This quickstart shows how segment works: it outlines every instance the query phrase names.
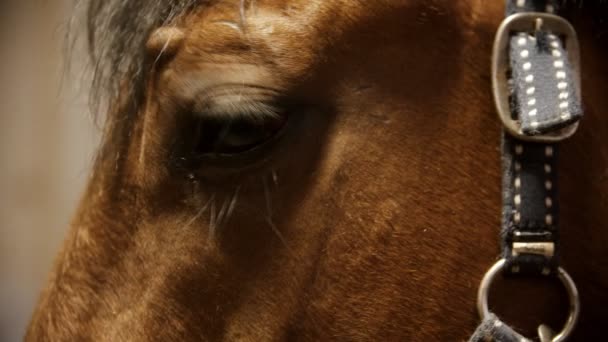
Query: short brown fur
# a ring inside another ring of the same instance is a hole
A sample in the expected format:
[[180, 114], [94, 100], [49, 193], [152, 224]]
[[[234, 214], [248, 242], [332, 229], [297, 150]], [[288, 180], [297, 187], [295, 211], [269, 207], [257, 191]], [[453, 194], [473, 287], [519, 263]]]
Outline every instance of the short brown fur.
[[[180, 18], [175, 24], [184, 35], [168, 56], [158, 59], [159, 43], [150, 44], [150, 58], [156, 61], [138, 114], [121, 121], [110, 120], [107, 139], [63, 249], [31, 323], [26, 341], [251, 340], [463, 341], [476, 327], [475, 296], [479, 279], [497, 257], [500, 208], [499, 128], [490, 91], [489, 57], [494, 33], [503, 16], [501, 1], [435, 1], [259, 0], [247, 3], [244, 21], [237, 1], [216, 2]], [[608, 136], [608, 100], [603, 92], [608, 85], [606, 54], [595, 42], [585, 21], [574, 18], [582, 41], [584, 95], [587, 114], [577, 136], [563, 144], [560, 172], [564, 264], [579, 285], [584, 311], [573, 341], [592, 341], [601, 334], [608, 298], [607, 232], [608, 154], [602, 137]], [[268, 96], [247, 88], [251, 84], [269, 89], [271, 95], [299, 105], [292, 115], [297, 122], [279, 147], [247, 167], [206, 165], [194, 170], [174, 167], [175, 143], [183, 137], [190, 113], [206, 98], [205, 90], [214, 85], [251, 90], [248, 96]], [[566, 312], [558, 290], [525, 286], [516, 291], [498, 287], [493, 293], [493, 305], [509, 323], [531, 336], [536, 324], [546, 322], [558, 327]], [[234, 200], [237, 204], [231, 216], [218, 223], [218, 215]], [[132, 103], [126, 98], [114, 105], [113, 112], [128, 111]]]

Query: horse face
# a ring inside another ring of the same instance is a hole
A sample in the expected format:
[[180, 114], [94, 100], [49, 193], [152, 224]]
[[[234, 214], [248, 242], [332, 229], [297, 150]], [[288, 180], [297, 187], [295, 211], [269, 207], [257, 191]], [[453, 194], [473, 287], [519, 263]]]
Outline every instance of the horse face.
[[[207, 205], [230, 214], [223, 229], [212, 223], [206, 230], [223, 242], [228, 234], [243, 234], [243, 230], [226, 228], [248, 226], [255, 232], [263, 230], [281, 240], [279, 232], [267, 229], [278, 222], [288, 231], [289, 227], [317, 225], [325, 213], [339, 211], [351, 217], [333, 217], [330, 226], [343, 224], [372, 227], [385, 225], [389, 217], [408, 222], [409, 210], [418, 211], [415, 216], [442, 216], [432, 210], [451, 211], [465, 202], [445, 195], [445, 187], [462, 196], [480, 178], [492, 180], [498, 171], [480, 166], [497, 161], [497, 155], [486, 160], [497, 138], [489, 132], [469, 132], [472, 123], [483, 125], [493, 123], [492, 102], [477, 80], [490, 75], [488, 70], [476, 66], [487, 61], [493, 33], [491, 25], [502, 15], [499, 6], [484, 9], [488, 22], [475, 18], [482, 10], [470, 4], [436, 4], [419, 1], [379, 2], [373, 5], [343, 1], [289, 2], [259, 1], [244, 5], [228, 1], [213, 5], [180, 20], [178, 27], [162, 28], [153, 33], [148, 45], [150, 55], [157, 59], [154, 79], [150, 83], [148, 101], [140, 114], [142, 138], [132, 150], [133, 160], [138, 160], [132, 176], [155, 202], [154, 194], [175, 193], [176, 198], [187, 198], [195, 208], [206, 208], [205, 217], [214, 212]], [[475, 155], [481, 174], [469, 177], [470, 184], [455, 184], [449, 176]], [[470, 147], [470, 133], [479, 135], [488, 151]], [[432, 206], [421, 208], [416, 199], [422, 192], [430, 195]], [[465, 117], [454, 112], [483, 112]]]
[[[29, 338], [139, 340], [297, 339], [420, 340], [462, 340], [475, 328], [474, 297], [478, 280], [497, 253], [500, 201], [499, 128], [490, 94], [488, 61], [494, 32], [503, 15], [502, 6], [479, 1], [415, 1], [260, 0], [213, 2], [152, 33], [145, 47], [153, 65], [143, 104], [130, 121], [114, 123], [115, 141], [108, 141], [79, 211], [50, 286], [32, 323]], [[544, 288], [526, 295], [540, 298], [536, 315], [558, 327], [553, 298]]]
[[[420, 325], [433, 334], [428, 318], [411, 316], [412, 311], [433, 313], [439, 303], [450, 302], [453, 307], [473, 307], [476, 280], [487, 265], [481, 264], [460, 271], [459, 266], [480, 255], [492, 261], [497, 249], [493, 230], [475, 231], [480, 247], [470, 248], [468, 236], [473, 226], [498, 226], [499, 198], [492, 190], [499, 181], [499, 136], [488, 87], [482, 87], [480, 80], [489, 78], [489, 68], [481, 68], [490, 56], [494, 25], [503, 16], [500, 6], [482, 8], [469, 3], [433, 3], [418, 1], [364, 3], [348, 1], [259, 1], [239, 10], [238, 3], [224, 2], [183, 19], [175, 40], [159, 63], [142, 119], [143, 125], [136, 175], [149, 197], [144, 198], [164, 214], [151, 211], [148, 230], [184, 245], [175, 255], [189, 255], [187, 272], [212, 285], [207, 295], [196, 294], [206, 308], [209, 295], [225, 315], [234, 315], [234, 322], [227, 323], [228, 336], [257, 336], [263, 339], [280, 331], [295, 317], [304, 323], [291, 332], [297, 335], [331, 318], [344, 323], [322, 333], [385, 335], [392, 336], [414, 334]], [[220, 134], [205, 129], [205, 125], [250, 142], [249, 135], [264, 137], [243, 152], [230, 153]], [[170, 35], [164, 28], [152, 35], [150, 54], [157, 56]], [[268, 327], [250, 328], [251, 310], [273, 317]], [[472, 329], [477, 319], [465, 311], [450, 318], [454, 327], [466, 322]], [[198, 270], [201, 254], [218, 259], [212, 270]], [[427, 284], [432, 302], [420, 301], [417, 292], [421, 283]], [[252, 292], [234, 300], [235, 308], [227, 308], [226, 300], [241, 292]], [[191, 232], [197, 238], [177, 239], [174, 230]], [[315, 303], [300, 313], [302, 296], [311, 298]], [[230, 124], [249, 127], [248, 132], [231, 131]], [[140, 252], [167, 254], [162, 243], [156, 243], [161, 250]], [[201, 131], [219, 138], [210, 143]], [[207, 280], [210, 274], [222, 274], [214, 281]], [[371, 327], [364, 334], [357, 326]], [[212, 319], [218, 327], [223, 318]]]

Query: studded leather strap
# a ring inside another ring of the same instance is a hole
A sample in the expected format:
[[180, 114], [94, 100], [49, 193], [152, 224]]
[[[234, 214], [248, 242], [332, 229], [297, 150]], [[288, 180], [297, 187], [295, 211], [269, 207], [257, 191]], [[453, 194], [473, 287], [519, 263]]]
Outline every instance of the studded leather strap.
[[573, 71], [561, 38], [550, 32], [539, 30], [533, 35], [526, 33], [515, 34], [511, 37], [510, 50], [510, 62], [512, 73], [513, 87], [511, 97], [512, 108], [514, 116], [519, 120], [523, 133], [530, 136], [547, 133], [569, 125], [579, 120], [583, 115], [574, 83]]
[[[559, 236], [558, 232], [557, 169], [558, 145], [523, 141], [504, 133], [502, 150], [503, 160], [502, 254], [506, 261], [506, 272], [510, 274], [527, 274], [548, 275], [556, 273], [558, 265]], [[562, 38], [541, 28], [533, 35], [527, 32], [515, 32], [511, 35], [509, 52], [511, 71], [511, 107], [512, 117], [519, 121], [523, 134], [531, 136], [553, 132], [578, 121], [582, 114], [574, 79], [574, 72], [568, 58]], [[507, 6], [508, 15], [520, 12], [533, 11], [554, 12], [559, 9], [559, 1], [510, 0]]]
[[[556, 172], [557, 146], [548, 144], [528, 143], [516, 140], [505, 134], [503, 138], [503, 206], [502, 253], [506, 261], [505, 270], [512, 274], [537, 274], [548, 275], [556, 271], [558, 264], [558, 256], [559, 238], [557, 229], [558, 219], [558, 207], [556, 183]], [[529, 246], [523, 249], [518, 246]]]
[[[558, 231], [557, 170], [558, 144], [533, 142], [513, 136], [504, 131], [502, 135], [503, 202], [501, 235], [502, 256], [505, 260], [504, 269], [507, 275], [526, 275], [549, 276], [558, 273], [559, 239]], [[580, 120], [582, 112], [574, 79], [574, 71], [569, 61], [563, 38], [540, 27], [533, 35], [529, 32], [511, 32], [509, 51], [510, 70], [510, 106], [512, 118], [518, 121], [523, 135], [534, 136], [557, 131]], [[504, 324], [493, 314], [488, 314], [469, 341], [494, 341], [498, 342], [529, 341]], [[561, 0], [507, 0], [506, 11], [507, 16], [520, 12], [538, 12], [559, 13]]]

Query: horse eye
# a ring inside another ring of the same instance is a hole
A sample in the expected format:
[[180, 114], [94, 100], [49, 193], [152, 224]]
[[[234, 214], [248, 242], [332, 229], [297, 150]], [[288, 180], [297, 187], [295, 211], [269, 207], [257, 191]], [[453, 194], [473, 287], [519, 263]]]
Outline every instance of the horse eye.
[[203, 118], [197, 120], [195, 138], [195, 149], [194, 153], [198, 155], [234, 155], [246, 152], [264, 144], [271, 140], [281, 132], [286, 123], [287, 119], [286, 115], [277, 115], [277, 116], [264, 119], [242, 118], [235, 118], [227, 120]]

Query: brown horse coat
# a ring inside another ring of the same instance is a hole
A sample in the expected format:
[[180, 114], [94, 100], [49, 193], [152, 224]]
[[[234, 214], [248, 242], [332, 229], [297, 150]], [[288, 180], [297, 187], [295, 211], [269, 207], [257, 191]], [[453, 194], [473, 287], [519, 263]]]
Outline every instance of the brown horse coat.
[[[121, 99], [113, 98], [104, 143], [89, 185], [28, 332], [26, 341], [237, 340], [338, 340], [465, 341], [478, 323], [474, 300], [480, 278], [497, 257], [500, 220], [500, 127], [491, 97], [489, 60], [494, 33], [504, 14], [501, 1], [441, 1], [259, 0], [207, 2], [175, 18], [173, 26], [159, 29], [148, 38], [145, 77], [124, 80]], [[573, 341], [590, 341], [601, 333], [608, 301], [608, 232], [608, 150], [604, 141], [608, 133], [608, 67], [605, 54], [585, 18], [574, 16], [583, 49], [583, 86], [587, 114], [576, 137], [564, 143], [560, 168], [564, 265], [578, 283], [583, 303], [582, 320]], [[290, 117], [281, 137], [261, 150], [232, 158], [192, 160], [195, 120], [225, 120], [245, 114], [261, 121], [274, 114]], [[564, 298], [555, 286], [533, 286], [527, 283], [493, 290], [493, 305], [503, 318], [531, 337], [536, 326], [543, 321], [557, 328], [565, 317]]]

